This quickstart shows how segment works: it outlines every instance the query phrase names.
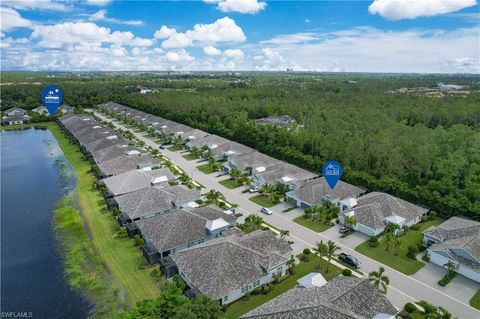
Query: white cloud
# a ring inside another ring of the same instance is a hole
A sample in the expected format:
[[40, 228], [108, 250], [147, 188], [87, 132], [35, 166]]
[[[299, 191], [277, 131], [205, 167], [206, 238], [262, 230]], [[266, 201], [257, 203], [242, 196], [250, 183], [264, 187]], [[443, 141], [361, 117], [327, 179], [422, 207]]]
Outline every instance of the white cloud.
[[312, 21], [310, 19], [306, 19], [305, 18], [304, 23], [309, 23]]
[[242, 13], [253, 14], [265, 9], [267, 5], [266, 2], [258, 2], [258, 0], [221, 0], [217, 2], [217, 8], [223, 12], [237, 12]]
[[112, 23], [127, 25], [138, 26], [145, 24], [140, 20], [122, 20], [114, 18], [111, 18], [106, 16], [107, 10], [103, 9], [101, 9], [95, 13], [90, 16], [89, 19], [91, 21], [102, 21]]
[[157, 39], [165, 39], [175, 34], [176, 34], [176, 29], [172, 28], [168, 28], [167, 26], [163, 25], [161, 28], [154, 33], [154, 37]]
[[39, 10], [60, 11], [67, 11], [68, 9], [66, 5], [62, 2], [58, 1], [46, 0], [2, 0], [1, 3], [2, 6], [7, 6], [19, 10]]
[[86, 3], [92, 5], [99, 6], [103, 6], [107, 5], [112, 1], [110, 0], [86, 0]]
[[310, 32], [302, 32], [304, 33], [299, 33], [283, 35], [278, 35], [271, 39], [262, 41], [259, 43], [266, 44], [275, 44], [273, 45], [289, 44], [302, 43], [312, 41], [317, 39], [316, 35], [314, 33]]
[[193, 61], [194, 59], [193, 57], [189, 55], [189, 54], [186, 50], [182, 49], [181, 50], [175, 51], [170, 51], [166, 53], [165, 57], [167, 61], [172, 62], [178, 62]]
[[152, 45], [152, 40], [135, 37], [134, 34], [128, 31], [117, 31], [111, 32], [109, 28], [101, 27], [91, 22], [65, 22], [54, 25], [38, 25], [34, 27], [31, 38], [39, 41], [38, 46], [46, 48], [62, 48], [67, 46], [74, 47], [80, 45], [92, 45], [99, 46], [103, 43], [112, 43], [117, 45], [140, 46], [148, 46]]
[[236, 25], [235, 21], [227, 17], [223, 17], [210, 24], [196, 24], [192, 29], [185, 32], [178, 32], [174, 29], [171, 29], [165, 26], [155, 32], [155, 38], [166, 38], [166, 40], [162, 42], [162, 48], [170, 49], [171, 48], [184, 48], [192, 46], [196, 43], [201, 43], [212, 44], [224, 42], [240, 42], [245, 41], [246, 37], [241, 28]]
[[369, 7], [369, 13], [374, 14], [378, 14], [389, 20], [412, 19], [423, 16], [431, 16], [453, 12], [472, 6], [476, 4], [476, 0], [374, 0], [372, 4]]
[[224, 51], [224, 55], [227, 57], [238, 59], [243, 59], [244, 55], [244, 53], [239, 49], [228, 49]]
[[33, 26], [32, 22], [22, 17], [16, 10], [9, 8], [4, 7], [0, 7], [0, 19], [1, 27], [2, 31], [7, 32], [15, 28], [26, 28], [24, 27], [30, 28]]
[[220, 55], [221, 53], [221, 51], [216, 48], [212, 46], [208, 46], [203, 48], [203, 52], [207, 55], [213, 56]]
[[424, 73], [459, 72], [480, 73], [478, 63], [470, 63], [480, 59], [478, 48], [480, 27], [458, 29], [450, 31], [442, 30], [427, 30], [385, 31], [368, 27], [360, 27], [341, 31], [315, 34], [318, 40], [304, 43], [284, 43], [270, 47], [283, 57], [287, 64], [294, 64], [299, 66], [293, 69], [321, 71], [376, 72], [415, 72]]

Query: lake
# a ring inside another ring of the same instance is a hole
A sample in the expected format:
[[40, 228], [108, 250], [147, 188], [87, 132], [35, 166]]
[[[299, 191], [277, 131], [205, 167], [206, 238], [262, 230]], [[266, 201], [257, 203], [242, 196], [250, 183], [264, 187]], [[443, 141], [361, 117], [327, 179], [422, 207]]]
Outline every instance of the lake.
[[68, 164], [62, 175], [60, 171], [60, 165], [65, 166], [65, 160], [54, 137], [48, 130], [28, 129], [29, 130], [7, 131], [1, 132], [1, 240], [1, 309], [3, 318], [5, 312], [28, 313], [34, 318], [86, 318], [93, 307], [78, 293], [72, 290], [64, 278], [61, 260], [57, 253], [57, 247], [52, 228], [53, 210], [55, 204], [60, 198], [74, 187], [75, 179], [71, 168]]

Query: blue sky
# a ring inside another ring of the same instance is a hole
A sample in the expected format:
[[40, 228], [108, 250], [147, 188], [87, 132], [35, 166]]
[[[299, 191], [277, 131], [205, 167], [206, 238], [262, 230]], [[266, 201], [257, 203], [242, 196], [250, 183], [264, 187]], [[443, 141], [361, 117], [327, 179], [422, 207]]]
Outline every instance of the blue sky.
[[202, 1], [115, 1], [101, 0], [73, 1], [38, 0], [34, 2], [25, 0], [4, 1], [1, 5], [1, 70], [195, 70], [284, 70], [288, 68], [313, 71], [454, 73], [480, 73], [479, 50], [480, 23], [479, 4], [474, 0], [422, 0], [317, 1], [206, 0]]

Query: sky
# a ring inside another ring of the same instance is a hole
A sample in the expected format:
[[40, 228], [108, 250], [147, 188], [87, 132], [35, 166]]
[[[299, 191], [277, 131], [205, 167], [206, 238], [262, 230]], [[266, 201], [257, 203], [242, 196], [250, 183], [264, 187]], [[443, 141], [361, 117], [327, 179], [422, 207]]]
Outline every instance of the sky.
[[436, 73], [480, 73], [480, 6], [476, 0], [386, 0], [352, 1], [272, 1], [250, 0], [158, 1], [72, 0], [2, 0], [0, 6], [0, 31], [1, 69], [5, 71], [242, 71], [284, 71], [361, 72]]

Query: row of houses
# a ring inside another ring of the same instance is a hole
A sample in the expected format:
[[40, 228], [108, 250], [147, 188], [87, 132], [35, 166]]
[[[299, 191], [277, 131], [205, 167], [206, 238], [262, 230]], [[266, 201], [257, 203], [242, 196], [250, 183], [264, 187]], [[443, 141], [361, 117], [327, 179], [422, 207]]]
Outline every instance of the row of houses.
[[357, 223], [351, 227], [370, 236], [380, 234], [389, 223], [395, 223], [401, 227], [405, 225], [410, 226], [420, 221], [422, 216], [427, 215], [428, 209], [415, 205], [386, 193], [376, 192], [368, 193], [365, 189], [340, 181], [339, 181], [333, 190], [328, 185], [324, 177], [268, 156], [254, 149], [213, 134], [196, 129], [113, 102], [100, 105], [100, 109], [109, 114], [132, 120], [152, 128], [159, 134], [167, 134], [175, 138], [182, 138], [187, 148], [208, 149], [212, 157], [220, 161], [224, 161], [223, 168], [228, 174], [234, 167], [242, 172], [252, 174], [253, 184], [260, 186], [265, 183], [274, 184], [280, 183], [286, 185], [290, 191], [286, 193], [287, 199], [299, 207], [305, 208], [321, 204], [326, 200], [330, 201], [339, 207], [341, 212], [339, 218], [343, 224], [346, 216], [355, 217]]
[[[152, 170], [135, 170], [105, 178], [103, 184], [107, 190], [107, 197], [115, 198], [120, 210], [143, 236], [146, 241], [143, 251], [145, 256], [150, 263], [159, 262], [164, 273], [168, 276], [178, 273], [190, 288], [185, 294], [192, 296], [203, 294], [217, 300], [223, 305], [228, 304], [242, 297], [247, 293], [259, 287], [272, 282], [276, 276], [285, 276], [287, 269], [287, 264], [292, 256], [292, 249], [287, 242], [268, 231], [255, 231], [246, 235], [235, 226], [236, 220], [234, 216], [226, 214], [216, 206], [193, 207], [183, 204], [183, 208], [177, 209], [166, 204], [158, 194], [161, 187], [157, 185], [170, 181], [176, 178], [167, 172], [161, 172], [164, 168]], [[364, 312], [365, 318], [377, 318], [380, 313], [385, 318], [391, 318], [397, 311], [390, 301], [366, 280], [343, 277], [329, 282], [322, 282], [322, 290], [314, 285], [307, 290], [312, 293], [330, 294], [330, 289], [343, 289], [342, 295], [348, 291], [351, 296], [363, 296], [362, 301], [351, 299], [352, 307], [363, 307], [364, 302], [375, 305]], [[227, 141], [221, 149], [245, 151], [246, 147], [238, 143]], [[190, 130], [182, 133], [186, 136], [201, 136], [204, 132], [197, 130]], [[290, 304], [292, 314], [303, 312], [295, 304]], [[158, 206], [171, 211], [167, 212], [159, 212]], [[341, 308], [337, 301], [329, 307]], [[283, 298], [283, 294], [271, 301], [275, 303], [277, 298]], [[132, 109], [125, 112], [135, 114]], [[153, 196], [147, 195], [151, 192], [158, 195]], [[160, 123], [161, 119], [151, 119]], [[122, 215], [118, 218], [122, 223]], [[202, 147], [201, 143], [196, 147]], [[142, 196], [141, 200], [137, 194]], [[334, 288], [340, 286], [344, 288]]]
[[[28, 111], [24, 109], [16, 107], [5, 110], [1, 122], [5, 125], [25, 124], [30, 122], [31, 118]], [[61, 105], [58, 110], [62, 115], [72, 112], [74, 112], [75, 108], [71, 106], [67, 105]], [[36, 113], [42, 115], [49, 115], [48, 111], [45, 106], [41, 106], [31, 110], [31, 113]]]
[[78, 143], [83, 151], [98, 168], [97, 175], [100, 179], [98, 185], [104, 189], [109, 206], [119, 211], [118, 222], [127, 228], [129, 235], [141, 234], [145, 241], [142, 251], [147, 261], [152, 264], [158, 263], [167, 277], [178, 273], [190, 288], [186, 294], [191, 296], [202, 294], [218, 300], [222, 304], [228, 304], [242, 297], [245, 293], [274, 280], [274, 275], [285, 275], [287, 268], [287, 261], [292, 257], [292, 249], [287, 242], [269, 231], [256, 231], [246, 235], [236, 227], [236, 217], [213, 205], [199, 206], [195, 201], [202, 197], [198, 191], [176, 183], [176, 176], [145, 150], [118, 136], [115, 131], [96, 121], [92, 116], [69, 114], [59, 118], [59, 123]]

